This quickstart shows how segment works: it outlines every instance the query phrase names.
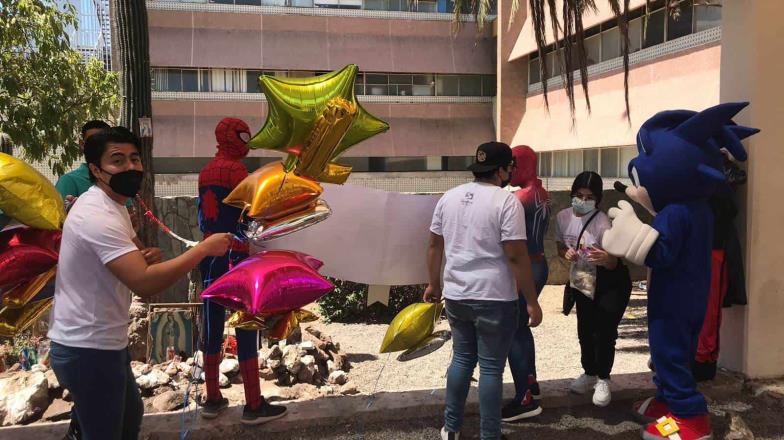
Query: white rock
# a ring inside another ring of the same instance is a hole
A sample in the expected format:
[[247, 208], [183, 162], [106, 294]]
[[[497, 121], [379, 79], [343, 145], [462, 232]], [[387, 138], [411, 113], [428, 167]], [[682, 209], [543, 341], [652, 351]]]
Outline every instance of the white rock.
[[131, 367], [135, 378], [139, 378], [141, 376], [148, 374], [152, 371], [152, 367], [150, 365], [142, 363], [138, 363], [140, 364], [132, 364]]
[[315, 364], [315, 357], [311, 355], [306, 355], [301, 357], [301, 363], [306, 366], [313, 365]]
[[345, 372], [341, 370], [331, 372], [328, 378], [328, 383], [339, 385], [345, 385], [348, 380], [348, 376]]
[[267, 355], [268, 359], [281, 359], [282, 355], [282, 350], [280, 346], [278, 345], [274, 345], [270, 350], [270, 352], [268, 356]]
[[25, 372], [0, 379], [0, 421], [3, 427], [26, 422], [45, 411], [50, 403], [48, 395], [49, 389], [48, 382], [43, 372]]
[[330, 374], [335, 371], [335, 364], [333, 360], [328, 360], [327, 363], [327, 369]]
[[158, 387], [169, 383], [171, 379], [169, 375], [159, 369], [156, 368], [147, 374], [141, 376], [136, 379], [137, 384], [143, 389], [153, 389]]
[[266, 363], [267, 367], [272, 370], [277, 370], [282, 365], [281, 360], [277, 359], [268, 359]]
[[278, 342], [278, 346], [282, 351], [288, 345], [286, 340], [282, 340]]
[[302, 350], [308, 351], [312, 351], [316, 348], [315, 344], [311, 341], [305, 341], [299, 344], [299, 348]]
[[36, 364], [32, 366], [30, 371], [34, 373], [37, 372], [46, 372], [48, 369], [49, 368], [41, 364]]
[[186, 374], [189, 373], [192, 367], [192, 364], [188, 364], [187, 362], [181, 362], [177, 364], [177, 369], [181, 372]]
[[164, 372], [171, 377], [171, 376], [175, 376], [179, 371], [177, 367], [177, 363], [175, 362], [171, 362], [166, 368]]
[[290, 345], [285, 348], [283, 352], [283, 363], [286, 367], [291, 373], [296, 375], [301, 365], [299, 352], [296, 346]]
[[[230, 386], [230, 381], [227, 376], [222, 373], [219, 373], [219, 385], [221, 388], [225, 388]], [[202, 372], [201, 375], [201, 379], [202, 381], [206, 381], [204, 372]]]
[[184, 403], [184, 393], [173, 391], [167, 391], [155, 397], [153, 401], [153, 407], [162, 412], [173, 411], [182, 407]]
[[185, 362], [188, 366], [192, 366], [194, 363], [194, 359], [193, 357], [189, 357]]
[[356, 394], [359, 392], [357, 387], [354, 383], [350, 382], [345, 383], [340, 389], [340, 393], [346, 395], [351, 395]]
[[56, 375], [52, 369], [49, 369], [44, 373], [46, 378], [48, 382], [48, 386], [50, 390], [56, 390], [60, 388], [60, 384], [58, 379]]
[[220, 364], [219, 369], [221, 373], [230, 376], [237, 374], [240, 370], [239, 361], [235, 359], [224, 359]]

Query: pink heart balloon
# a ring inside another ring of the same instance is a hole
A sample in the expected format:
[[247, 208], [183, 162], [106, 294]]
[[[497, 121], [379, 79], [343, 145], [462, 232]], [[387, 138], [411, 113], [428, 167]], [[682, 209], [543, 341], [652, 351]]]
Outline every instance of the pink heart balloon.
[[261, 252], [245, 259], [210, 285], [200, 296], [204, 299], [209, 299], [234, 310], [242, 310], [254, 315], [262, 313], [268, 314], [281, 313], [302, 307], [315, 301], [332, 290], [335, 286], [316, 271], [323, 264], [313, 257], [294, 251], [275, 250]]

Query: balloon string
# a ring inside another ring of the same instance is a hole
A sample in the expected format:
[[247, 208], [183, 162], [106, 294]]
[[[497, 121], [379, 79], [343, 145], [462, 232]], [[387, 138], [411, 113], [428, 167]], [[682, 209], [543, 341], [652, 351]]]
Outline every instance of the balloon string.
[[188, 240], [176, 234], [159, 219], [152, 212], [147, 206], [138, 194], [135, 198], [145, 212], [144, 213], [144, 217], [149, 221], [154, 224], [158, 226], [160, 230], [168, 235], [172, 238], [183, 243], [187, 247], [194, 247], [199, 243], [195, 241]]

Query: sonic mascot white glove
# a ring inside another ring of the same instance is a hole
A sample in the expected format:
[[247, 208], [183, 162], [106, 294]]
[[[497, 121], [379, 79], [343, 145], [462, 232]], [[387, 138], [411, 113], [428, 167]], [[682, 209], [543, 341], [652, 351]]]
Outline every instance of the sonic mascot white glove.
[[632, 206], [629, 202], [623, 200], [618, 203], [618, 208], [611, 208], [607, 214], [612, 220], [612, 228], [604, 233], [602, 241], [602, 248], [614, 256], [621, 257], [637, 265], [643, 265], [650, 250], [659, 236], [659, 232], [650, 226], [640, 221], [636, 215]]

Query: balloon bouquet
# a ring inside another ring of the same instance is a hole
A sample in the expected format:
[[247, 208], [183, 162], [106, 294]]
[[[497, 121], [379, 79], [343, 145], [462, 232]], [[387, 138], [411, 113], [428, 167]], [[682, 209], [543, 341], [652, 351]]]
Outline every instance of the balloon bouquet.
[[63, 201], [51, 182], [26, 163], [9, 155], [0, 153], [0, 241], [0, 336], [10, 337], [27, 329], [48, 310], [52, 303], [54, 291], [53, 286], [65, 213]]
[[[342, 184], [347, 180], [352, 167], [336, 163], [336, 159], [352, 146], [389, 128], [388, 124], [367, 112], [356, 100], [354, 83], [358, 69], [354, 64], [340, 70], [309, 78], [280, 78], [261, 76], [259, 81], [270, 108], [264, 126], [248, 143], [249, 148], [272, 150], [287, 154], [285, 160], [266, 165], [249, 175], [224, 199], [224, 203], [242, 209], [242, 239], [258, 246], [269, 240], [276, 239], [311, 226], [328, 218], [331, 212], [329, 206], [320, 198], [323, 189], [319, 182]], [[303, 322], [316, 320], [313, 314], [301, 309], [332, 290], [335, 286], [317, 272], [324, 263], [315, 258], [299, 252], [286, 250], [268, 250], [252, 255], [233, 267], [202, 292], [202, 298], [211, 300], [235, 311], [228, 320], [230, 326], [250, 330], [265, 330], [270, 339], [285, 339]]]

